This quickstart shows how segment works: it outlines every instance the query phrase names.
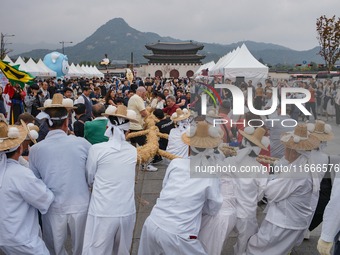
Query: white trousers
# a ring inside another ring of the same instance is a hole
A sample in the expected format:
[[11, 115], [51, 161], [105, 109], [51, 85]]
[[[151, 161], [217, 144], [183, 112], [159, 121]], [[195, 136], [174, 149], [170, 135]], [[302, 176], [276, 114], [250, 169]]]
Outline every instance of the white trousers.
[[81, 255], [82, 251], [87, 212], [81, 212], [83, 213], [69, 214], [52, 214], [48, 213], [42, 216], [43, 238], [49, 251], [51, 255], [67, 255], [65, 247], [65, 243], [67, 240], [68, 234], [68, 230], [71, 236], [72, 244], [72, 251], [73, 255]]
[[148, 217], [145, 222], [143, 227], [138, 251], [138, 255], [163, 255], [167, 254], [172, 255], [172, 254], [181, 255], [187, 255], [191, 254], [200, 255], [207, 255], [198, 239], [190, 239], [189, 236], [171, 234], [161, 229]]
[[220, 255], [225, 241], [228, 237], [234, 228], [236, 224], [236, 212], [225, 212], [221, 209], [217, 214], [212, 216], [208, 215], [203, 215], [202, 220], [200, 231], [198, 235], [198, 239], [201, 243], [206, 253], [210, 255]]
[[256, 218], [245, 219], [237, 218], [236, 224], [234, 230], [238, 236], [237, 237], [237, 243], [233, 246], [234, 250], [234, 255], [241, 255], [245, 254], [246, 249], [249, 238], [256, 233], [257, 233], [258, 229], [258, 223]]
[[135, 223], [136, 217], [135, 213], [125, 217], [119, 217], [115, 218], [111, 217], [99, 217], [88, 215], [86, 223], [85, 235], [84, 238], [83, 255], [102, 255], [111, 254], [128, 255], [132, 243], [133, 231]]
[[0, 249], [7, 255], [48, 255], [50, 254], [43, 241], [40, 237], [37, 236], [34, 240], [26, 245], [14, 246], [0, 246]]
[[246, 255], [261, 255], [265, 254], [286, 255], [291, 251], [293, 247], [299, 245], [305, 234], [305, 230], [298, 230], [284, 229], [265, 220], [264, 219], [258, 232], [250, 238], [248, 243]]

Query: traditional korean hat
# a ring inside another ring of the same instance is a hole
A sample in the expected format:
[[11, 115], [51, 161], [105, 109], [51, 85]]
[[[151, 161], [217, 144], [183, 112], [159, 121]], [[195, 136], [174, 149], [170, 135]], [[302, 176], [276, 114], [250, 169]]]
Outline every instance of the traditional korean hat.
[[16, 125], [8, 125], [5, 120], [3, 114], [0, 114], [0, 151], [5, 151], [15, 147], [21, 144], [25, 139], [27, 135], [26, 129], [24, 127]]
[[332, 131], [332, 129], [331, 125], [325, 123], [324, 121], [318, 120], [315, 124], [309, 123], [307, 124], [307, 128], [309, 132], [318, 138], [320, 141], [325, 142], [330, 141], [334, 139], [334, 134], [330, 131]]
[[282, 134], [280, 138], [281, 143], [285, 146], [291, 149], [298, 150], [312, 150], [317, 148], [320, 146], [320, 142], [318, 138], [309, 132], [306, 124], [300, 124], [298, 125], [297, 125], [294, 131], [292, 131]]
[[138, 120], [136, 120], [136, 115], [135, 111], [131, 110], [128, 110], [126, 106], [122, 105], [120, 105], [117, 107], [111, 105], [106, 109], [105, 113], [102, 113], [102, 116], [108, 117], [110, 116], [114, 116], [127, 119], [131, 121], [131, 122], [138, 123]]
[[263, 135], [266, 133], [266, 130], [261, 127], [256, 128], [249, 126], [245, 128], [244, 131], [240, 130], [238, 132], [243, 135], [242, 136], [246, 138], [253, 143], [259, 147], [267, 151], [268, 151], [268, 147], [270, 143], [269, 139]]
[[182, 134], [181, 138], [184, 143], [193, 147], [202, 148], [214, 148], [221, 144], [222, 142], [223, 132], [220, 127], [212, 127], [214, 126], [208, 124], [208, 122], [204, 121], [199, 121], [201, 122], [197, 122], [196, 126], [190, 126], [185, 133]]
[[67, 98], [65, 99], [64, 99], [62, 94], [58, 93], [57, 93], [53, 95], [53, 99], [47, 99], [44, 103], [44, 107], [41, 107], [37, 109], [40, 110], [44, 110], [50, 108], [62, 108], [71, 109], [75, 109], [78, 107], [75, 107], [74, 108], [72, 99]]
[[183, 110], [179, 108], [175, 110], [177, 111], [173, 113], [171, 117], [171, 120], [176, 121], [178, 121], [186, 119], [190, 117], [190, 110], [189, 110], [185, 108]]
[[22, 119], [21, 122], [22, 125], [26, 130], [28, 136], [32, 141], [35, 145], [37, 143], [36, 138], [37, 140], [39, 136], [38, 131], [39, 133], [39, 127], [35, 125], [32, 123], [30, 123], [26, 125], [26, 124]]

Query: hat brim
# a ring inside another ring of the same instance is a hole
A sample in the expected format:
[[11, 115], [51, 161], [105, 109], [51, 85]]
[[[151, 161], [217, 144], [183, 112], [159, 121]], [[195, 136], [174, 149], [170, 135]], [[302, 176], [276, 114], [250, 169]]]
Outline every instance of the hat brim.
[[106, 117], [113, 116], [124, 118], [129, 120], [134, 123], [138, 123], [138, 120], [127, 117], [123, 115], [117, 114], [112, 114], [102, 113], [101, 115]]
[[280, 141], [285, 147], [296, 150], [313, 150], [319, 147], [320, 145], [320, 141], [317, 137], [312, 134], [309, 135], [307, 140], [301, 140], [300, 142], [296, 143], [294, 142], [293, 137], [290, 138], [288, 142], [285, 142], [281, 141], [281, 139], [284, 135], [288, 135], [290, 133], [285, 133], [280, 136]]
[[8, 128], [14, 127], [18, 128], [19, 132], [19, 137], [14, 139], [9, 139], [11, 138], [5, 139], [0, 143], [0, 151], [5, 151], [15, 147], [19, 145], [26, 139], [27, 133], [26, 129], [22, 126], [16, 125], [9, 125]]
[[222, 143], [222, 139], [223, 138], [219, 137], [214, 138], [209, 136], [207, 137], [199, 137], [197, 136], [189, 137], [185, 134], [187, 133], [183, 133], [181, 137], [181, 140], [186, 144], [193, 147], [202, 148], [214, 148], [218, 146]]
[[33, 143], [36, 144], [37, 142], [35, 138], [34, 140], [30, 134], [30, 131], [28, 127], [25, 122], [21, 119], [21, 123], [22, 125], [26, 130], [27, 134]]
[[325, 142], [332, 141], [334, 138], [334, 134], [332, 132], [327, 134], [328, 133], [323, 133], [321, 134], [313, 132], [310, 134], [312, 134], [317, 137], [320, 141]]
[[181, 117], [179, 117], [173, 118], [171, 115], [170, 119], [174, 121], [178, 121], [186, 119], [190, 117], [190, 112], [191, 112], [189, 109], [187, 114], [183, 114], [183, 116]]
[[66, 107], [62, 105], [50, 105], [52, 106], [42, 107], [36, 108], [39, 110], [43, 110], [51, 108], [66, 108], [68, 110], [73, 109], [77, 109], [77, 107]]
[[252, 135], [250, 135], [241, 130], [238, 130], [238, 131], [242, 136], [246, 138], [253, 143], [259, 147], [267, 151], [269, 151], [268, 148], [265, 147], [257, 138]]

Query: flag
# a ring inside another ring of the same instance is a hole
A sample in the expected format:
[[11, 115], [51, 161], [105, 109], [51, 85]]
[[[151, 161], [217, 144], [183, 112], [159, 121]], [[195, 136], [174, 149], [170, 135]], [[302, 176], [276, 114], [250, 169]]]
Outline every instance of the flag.
[[29, 73], [19, 70], [19, 65], [12, 66], [8, 64], [10, 63], [5, 61], [0, 60], [0, 68], [3, 73], [10, 82], [14, 85], [16, 83], [20, 84], [21, 88], [24, 88], [25, 84], [26, 84], [30, 85], [34, 83], [33, 79], [36, 78]]

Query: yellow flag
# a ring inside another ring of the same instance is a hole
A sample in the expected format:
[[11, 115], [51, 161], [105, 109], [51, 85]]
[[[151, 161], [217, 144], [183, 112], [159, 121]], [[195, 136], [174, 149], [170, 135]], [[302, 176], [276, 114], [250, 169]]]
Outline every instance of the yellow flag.
[[16, 82], [20, 84], [29, 84], [33, 82], [33, 80], [35, 77], [23, 71], [18, 70], [19, 66], [20, 65], [12, 66], [7, 63], [9, 62], [5, 62], [0, 60], [0, 68], [7, 79], [8, 79], [12, 82]]

